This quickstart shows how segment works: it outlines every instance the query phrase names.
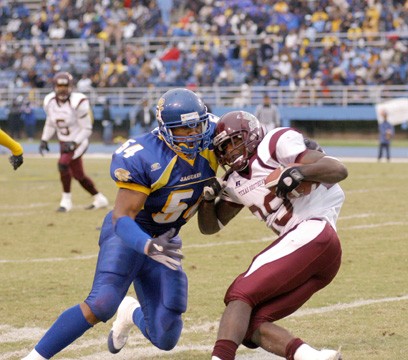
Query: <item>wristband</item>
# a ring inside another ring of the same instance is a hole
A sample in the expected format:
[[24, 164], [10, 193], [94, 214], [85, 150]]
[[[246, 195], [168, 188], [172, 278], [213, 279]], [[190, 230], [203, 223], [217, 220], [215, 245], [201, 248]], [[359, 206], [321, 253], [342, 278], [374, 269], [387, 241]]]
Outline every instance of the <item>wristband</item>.
[[140, 253], [144, 255], [144, 249], [147, 242], [152, 237], [143, 231], [137, 223], [128, 216], [124, 216], [117, 219], [116, 224], [114, 228], [116, 235], [120, 237], [128, 246]]

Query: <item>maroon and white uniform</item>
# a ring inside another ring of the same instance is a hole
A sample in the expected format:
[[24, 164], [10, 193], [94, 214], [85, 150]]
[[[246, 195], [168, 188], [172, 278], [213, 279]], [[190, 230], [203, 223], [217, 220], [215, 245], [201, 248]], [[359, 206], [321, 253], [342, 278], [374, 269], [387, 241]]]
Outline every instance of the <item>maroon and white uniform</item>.
[[80, 157], [87, 149], [89, 142], [89, 138], [92, 134], [93, 118], [91, 109], [88, 98], [84, 94], [76, 92], [71, 93], [68, 100], [64, 102], [57, 101], [55, 92], [50, 92], [44, 99], [43, 107], [46, 114], [46, 120], [41, 139], [48, 142], [56, 132], [59, 142], [74, 142], [78, 145], [73, 155], [73, 159]]
[[256, 256], [247, 270], [236, 279], [226, 293], [225, 303], [239, 299], [254, 307], [244, 345], [251, 347], [255, 346], [249, 340], [254, 330], [264, 321], [275, 321], [292, 313], [305, 303], [313, 294], [331, 282], [340, 267], [341, 257], [341, 246], [334, 227], [345, 197], [339, 184], [329, 185], [322, 184], [307, 196], [286, 200], [281, 199], [272, 194], [264, 185], [266, 176], [280, 166], [299, 162], [306, 148], [302, 134], [290, 128], [277, 128], [267, 133], [257, 148], [257, 152], [250, 158], [248, 175], [233, 172], [228, 179], [222, 199], [244, 205], [258, 218], [266, 222], [267, 226], [280, 235], [278, 239]]

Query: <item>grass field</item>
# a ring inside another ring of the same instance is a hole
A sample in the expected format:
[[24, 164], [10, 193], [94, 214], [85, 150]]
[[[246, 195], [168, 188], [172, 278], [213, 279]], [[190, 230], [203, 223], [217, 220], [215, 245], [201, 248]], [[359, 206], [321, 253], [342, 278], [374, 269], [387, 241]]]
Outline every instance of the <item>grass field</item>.
[[[407, 358], [408, 348], [408, 204], [408, 163], [347, 163], [350, 177], [342, 183], [346, 194], [346, 201], [338, 223], [339, 234], [343, 245], [343, 263], [340, 271], [333, 283], [316, 295], [298, 312], [279, 323], [314, 346], [336, 348], [341, 346], [345, 360], [401, 360]], [[49, 326], [63, 310], [82, 301], [90, 291], [96, 259], [99, 229], [106, 210], [88, 211], [83, 208], [93, 200], [75, 182], [73, 186], [74, 209], [66, 214], [56, 213], [61, 191], [55, 159], [27, 157], [23, 166], [16, 172], [12, 171], [5, 155], [0, 158], [0, 360], [20, 359], [29, 352]], [[227, 287], [237, 274], [245, 270], [253, 256], [276, 237], [248, 212], [244, 212], [220, 233], [214, 236], [200, 235], [194, 217], [182, 231], [185, 258], [184, 267], [189, 277], [189, 307], [184, 317], [185, 327], [178, 346], [169, 353], [157, 351], [134, 329], [125, 349], [119, 355], [112, 355], [107, 351], [106, 340], [112, 321], [98, 325], [56, 357], [56, 359], [163, 359], [194, 360], [209, 359], [220, 316], [224, 308], [222, 300]], [[85, 158], [85, 168], [112, 203], [117, 191], [108, 173], [109, 159]], [[273, 359], [260, 351], [249, 351], [241, 347], [239, 351], [239, 359]]]

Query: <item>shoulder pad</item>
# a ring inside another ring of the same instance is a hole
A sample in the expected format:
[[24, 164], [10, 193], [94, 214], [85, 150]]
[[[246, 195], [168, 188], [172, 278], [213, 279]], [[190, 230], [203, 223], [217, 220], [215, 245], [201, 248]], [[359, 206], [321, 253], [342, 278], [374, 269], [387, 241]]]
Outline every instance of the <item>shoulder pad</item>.
[[50, 92], [52, 93], [47, 94], [44, 99], [43, 104], [44, 107], [46, 107], [52, 99], [54, 99], [56, 95], [55, 96], [55, 92]]
[[75, 109], [85, 100], [88, 100], [87, 96], [85, 94], [77, 92], [72, 92], [69, 99], [72, 107]]

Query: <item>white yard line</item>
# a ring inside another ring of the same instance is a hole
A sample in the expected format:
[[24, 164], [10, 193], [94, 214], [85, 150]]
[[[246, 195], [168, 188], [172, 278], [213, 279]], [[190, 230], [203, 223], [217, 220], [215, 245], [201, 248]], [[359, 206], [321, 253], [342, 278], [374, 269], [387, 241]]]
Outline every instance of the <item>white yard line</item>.
[[[26, 259], [0, 259], [0, 265], [4, 264], [31, 263], [73, 261], [74, 260], [87, 260], [96, 258], [98, 254], [89, 254], [63, 258], [63, 257], [48, 258]], [[270, 242], [276, 239], [276, 236], [269, 237], [265, 237], [258, 239], [241, 240], [233, 241], [216, 242], [196, 244], [187, 244], [183, 246], [184, 249], [205, 248], [222, 246], [229, 245], [234, 245], [254, 243]], [[388, 222], [384, 223], [367, 224], [350, 226], [342, 226], [341, 229], [342, 231], [374, 228], [401, 225], [405, 225], [405, 222]], [[341, 218], [338, 220], [351, 220], [355, 218], [363, 218], [368, 217], [375, 214], [361, 214]]]
[[[132, 331], [127, 345], [121, 353], [114, 356], [115, 360], [148, 359], [156, 358], [165, 353], [150, 345], [146, 346], [147, 341], [136, 331]], [[365, 299], [359, 300], [349, 303], [341, 303], [320, 308], [302, 309], [291, 315], [291, 317], [300, 317], [325, 313], [330, 312], [336, 312], [376, 304], [404, 301], [408, 301], [408, 294], [397, 297], [389, 297], [377, 299]], [[47, 329], [37, 328], [23, 328], [17, 329], [4, 324], [0, 326], [0, 343], [11, 343], [25, 341], [37, 341]], [[202, 344], [192, 345], [191, 346], [181, 345], [172, 350], [171, 354], [181, 353], [191, 351], [205, 351], [210, 353], [212, 349], [212, 340], [207, 337], [209, 330], [217, 328], [219, 322], [209, 322], [196, 326], [188, 327], [183, 330], [183, 333], [203, 333], [203, 338], [207, 338]], [[97, 347], [106, 342], [106, 337], [99, 337], [101, 338], [86, 340], [81, 338], [67, 349], [70, 351], [85, 349], [93, 346]], [[283, 358], [276, 357], [260, 349], [243, 355], [238, 355], [236, 359], [271, 360], [277, 360]], [[66, 357], [60, 359], [62, 360], [104, 360], [113, 357], [108, 351], [103, 351], [98, 353], [93, 353], [92, 355], [72, 358]], [[21, 349], [23, 350], [11, 351], [0, 354], [0, 360], [9, 360], [16, 357], [23, 357], [31, 349]]]

